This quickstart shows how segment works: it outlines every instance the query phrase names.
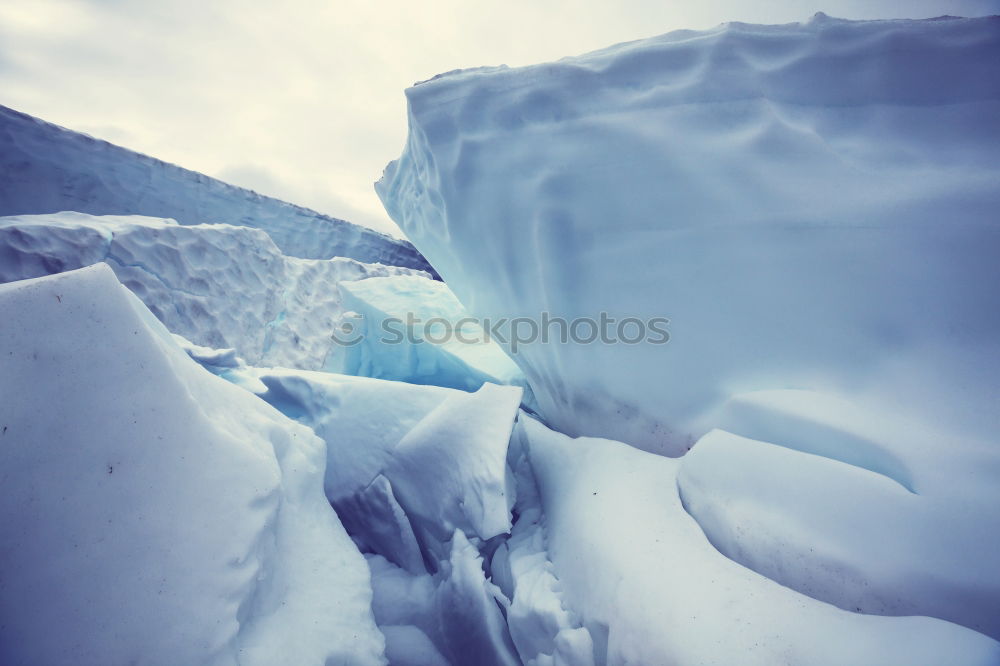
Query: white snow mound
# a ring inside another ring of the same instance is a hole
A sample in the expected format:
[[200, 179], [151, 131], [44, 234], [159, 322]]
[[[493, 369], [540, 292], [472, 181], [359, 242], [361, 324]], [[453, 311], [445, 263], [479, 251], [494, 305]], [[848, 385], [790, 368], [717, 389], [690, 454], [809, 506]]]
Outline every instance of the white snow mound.
[[899, 417], [884, 409], [876, 411], [846, 399], [800, 391], [769, 391], [737, 396], [730, 401], [715, 430], [704, 436], [681, 461], [678, 484], [684, 505], [721, 552], [776, 581], [847, 610], [889, 615], [925, 615], [946, 619], [1000, 639], [1000, 477], [1000, 454], [996, 447], [972, 437], [938, 432], [917, 420]]
[[373, 621], [369, 569], [322, 494], [325, 446], [310, 430], [287, 419], [254, 396], [206, 372], [187, 357], [153, 315], [119, 283], [105, 264], [0, 287], [0, 388], [0, 480], [5, 488], [0, 503], [0, 623], [3, 627], [0, 655], [2, 663], [172, 664], [384, 664], [382, 638]]

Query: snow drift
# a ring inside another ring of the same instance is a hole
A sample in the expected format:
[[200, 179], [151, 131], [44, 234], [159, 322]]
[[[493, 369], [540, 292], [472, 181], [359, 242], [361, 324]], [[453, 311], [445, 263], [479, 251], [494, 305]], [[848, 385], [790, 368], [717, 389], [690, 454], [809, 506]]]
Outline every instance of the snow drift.
[[994, 443], [934, 430], [924, 422], [884, 410], [874, 411], [856, 400], [798, 391], [768, 391], [733, 397], [719, 420], [719, 429], [707, 434], [682, 460], [677, 483], [685, 506], [721, 552], [776, 581], [845, 609], [885, 615], [925, 615], [947, 619], [1000, 639], [1000, 490], [1000, 456]]
[[[535, 497], [519, 492], [517, 510], [523, 515], [539, 504], [544, 517], [533, 529], [536, 543], [544, 543], [563, 603], [578, 627], [586, 628], [593, 641], [598, 664], [780, 664], [931, 664], [948, 663], [991, 664], [1000, 659], [1000, 643], [969, 629], [926, 617], [886, 617], [848, 612], [797, 593], [731, 561], [714, 550], [680, 500], [675, 479], [687, 462], [654, 455], [613, 441], [591, 438], [571, 439], [521, 415], [511, 451], [523, 458], [538, 486]], [[514, 606], [522, 593], [535, 596], [534, 576], [512, 581]], [[511, 563], [524, 548], [512, 538]], [[567, 620], [561, 631], [578, 638], [574, 625]], [[527, 626], [538, 632], [539, 626], [560, 626], [555, 621]], [[558, 651], [565, 655], [572, 642], [563, 640]], [[566, 657], [554, 663], [587, 663]], [[784, 499], [795, 502], [791, 492]]]
[[0, 216], [76, 211], [98, 215], [138, 215], [174, 219], [183, 224], [221, 223], [262, 228], [286, 255], [318, 259], [346, 256], [363, 262], [412, 267], [429, 271], [429, 265], [411, 244], [364, 227], [230, 185], [204, 175], [57, 126], [0, 105]]
[[670, 318], [670, 344], [525, 344], [517, 356], [545, 420], [563, 433], [611, 437], [648, 450], [678, 455], [712, 427], [713, 414], [735, 393], [790, 388], [851, 394], [862, 390], [874, 400], [899, 404], [941, 426], [993, 439], [1000, 425], [992, 400], [1000, 373], [1000, 311], [995, 284], [1000, 284], [1000, 150], [1000, 18], [853, 22], [818, 16], [808, 23], [773, 26], [727, 24], [705, 32], [682, 31], [525, 69], [485, 68], [444, 74], [408, 90], [410, 136], [400, 160], [390, 164], [377, 188], [387, 210], [475, 316], [539, 318], [543, 312], [564, 318]]

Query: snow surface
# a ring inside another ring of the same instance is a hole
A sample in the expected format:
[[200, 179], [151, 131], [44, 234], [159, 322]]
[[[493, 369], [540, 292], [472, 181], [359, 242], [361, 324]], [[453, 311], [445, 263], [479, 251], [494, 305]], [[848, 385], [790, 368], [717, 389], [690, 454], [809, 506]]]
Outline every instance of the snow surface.
[[375, 277], [338, 284], [344, 309], [356, 316], [349, 319], [353, 335], [360, 336], [357, 344], [347, 347], [343, 373], [450, 387], [473, 391], [487, 382], [499, 384], [524, 384], [524, 378], [519, 368], [482, 327], [480, 323], [472, 319], [444, 283], [415, 275], [384, 278]]
[[713, 426], [712, 415], [737, 393], [791, 388], [850, 395], [858, 390], [925, 418], [944, 432], [971, 431], [993, 440], [1000, 427], [995, 401], [1000, 370], [1000, 261], [1000, 18], [854, 22], [818, 16], [808, 23], [777, 26], [727, 24], [705, 32], [684, 31], [527, 68], [483, 68], [442, 75], [408, 90], [410, 136], [401, 158], [388, 166], [377, 188], [389, 214], [433, 264], [471, 314], [481, 317], [541, 316], [670, 318], [671, 341], [666, 344], [524, 344], [517, 355], [545, 421], [562, 432], [613, 438], [649, 450], [678, 456]]
[[684, 505], [721, 552], [780, 583], [846, 609], [886, 615], [925, 615], [947, 619], [1000, 639], [1000, 490], [1000, 459], [994, 443], [937, 431], [923, 423], [841, 398], [799, 391], [771, 391], [733, 397], [719, 421], [719, 429], [707, 434], [682, 460], [677, 481]]
[[349, 257], [363, 262], [405, 266], [423, 270], [433, 270], [410, 243], [355, 224], [259, 194], [57, 126], [0, 105], [0, 214], [5, 216], [76, 211], [99, 215], [139, 215], [174, 219], [183, 224], [220, 223], [262, 228], [287, 255], [314, 259]]
[[131, 216], [94, 216], [66, 211], [59, 214], [0, 218], [0, 283], [83, 267], [102, 261], [110, 265], [118, 277], [172, 331], [195, 343], [214, 349], [230, 348], [252, 365], [341, 370], [346, 360], [345, 348], [333, 342], [331, 335], [343, 312], [336, 283], [376, 276], [422, 274], [412, 269], [363, 263], [350, 259], [310, 260], [284, 256], [264, 231], [250, 227], [219, 224], [180, 225], [171, 220]]
[[[535, 475], [543, 518], [536, 541], [545, 544], [564, 605], [590, 634], [600, 663], [615, 664], [908, 664], [993, 664], [1000, 660], [1000, 643], [964, 627], [925, 617], [887, 617], [851, 613], [800, 594], [738, 565], [715, 550], [683, 507], [676, 484], [677, 470], [688, 463], [652, 454], [613, 441], [593, 438], [569, 439], [522, 414], [514, 436]], [[514, 578], [514, 605], [518, 602], [522, 583], [533, 596], [532, 577]], [[567, 619], [551, 628], [573, 632]], [[558, 617], [561, 610], [553, 605], [552, 614]], [[559, 663], [586, 663], [565, 659]], [[796, 501], [791, 492], [784, 499]]]
[[187, 358], [164, 328], [117, 280], [106, 264], [0, 287], [0, 377], [4, 381], [0, 408], [0, 479], [5, 490], [0, 498], [0, 626], [0, 661], [6, 664], [168, 664], [383, 663], [383, 638], [373, 622], [369, 570], [321, 492], [326, 451], [322, 440], [251, 395], [211, 375]]

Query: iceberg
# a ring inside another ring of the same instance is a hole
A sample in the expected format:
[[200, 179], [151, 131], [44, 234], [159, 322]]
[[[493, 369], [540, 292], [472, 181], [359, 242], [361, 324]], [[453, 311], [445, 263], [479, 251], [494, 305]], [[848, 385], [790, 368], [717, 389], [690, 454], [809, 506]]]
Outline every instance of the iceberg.
[[121, 284], [105, 264], [0, 286], [0, 372], [5, 388], [0, 407], [0, 467], [5, 491], [0, 499], [0, 570], [0, 623], [4, 628], [0, 659], [5, 663], [275, 664], [384, 663], [384, 639], [374, 623], [369, 569], [322, 493], [326, 450], [322, 439], [247, 392], [211, 375], [189, 359], [158, 320]]
[[[818, 15], [808, 23], [770, 26], [730, 23], [705, 32], [682, 31], [528, 68], [478, 68], [441, 75], [407, 90], [409, 135], [402, 157], [389, 165], [376, 188], [390, 215], [436, 268], [469, 312], [478, 317], [579, 322], [578, 337], [587, 339], [592, 322], [610, 319], [616, 344], [575, 340], [523, 345], [514, 358], [523, 369], [545, 422], [564, 433], [612, 438], [646, 450], [678, 456], [713, 427], [712, 417], [733, 395], [762, 390], [798, 389], [849, 395], [857, 391], [931, 419], [941, 430], [972, 430], [995, 437], [1000, 421], [992, 400], [1000, 373], [1000, 310], [994, 285], [1000, 283], [1000, 186], [1000, 18], [854, 22]], [[669, 319], [669, 343], [638, 336], [635, 329], [655, 319]]]

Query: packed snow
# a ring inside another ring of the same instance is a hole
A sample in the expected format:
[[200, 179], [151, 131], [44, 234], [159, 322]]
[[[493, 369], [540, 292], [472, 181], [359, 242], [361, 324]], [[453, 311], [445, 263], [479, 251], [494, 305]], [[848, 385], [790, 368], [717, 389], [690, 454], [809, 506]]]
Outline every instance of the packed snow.
[[431, 270], [425, 259], [407, 242], [358, 225], [227, 184], [210, 177], [57, 126], [0, 105], [0, 205], [0, 215], [7, 216], [75, 211], [97, 215], [135, 215], [174, 219], [183, 224], [221, 223], [259, 228], [268, 233], [279, 248], [290, 256], [315, 259], [346, 257], [369, 263], [379, 263]]

